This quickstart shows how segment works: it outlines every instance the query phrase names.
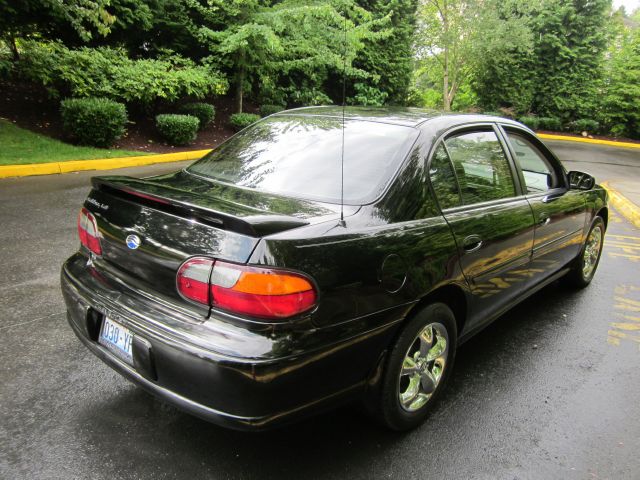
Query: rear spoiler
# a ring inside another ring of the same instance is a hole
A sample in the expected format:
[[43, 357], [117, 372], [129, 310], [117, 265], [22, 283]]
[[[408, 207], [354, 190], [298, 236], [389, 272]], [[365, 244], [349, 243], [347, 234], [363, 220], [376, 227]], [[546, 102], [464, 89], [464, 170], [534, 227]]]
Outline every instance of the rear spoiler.
[[[170, 188], [147, 181], [130, 177], [121, 176], [117, 177], [93, 177], [91, 180], [93, 188], [106, 194], [185, 218], [190, 219], [218, 228], [243, 234], [254, 237], [260, 237], [307, 225], [310, 222], [292, 216], [273, 214], [247, 206], [178, 189]], [[224, 211], [220, 211], [217, 207], [224, 206]]]

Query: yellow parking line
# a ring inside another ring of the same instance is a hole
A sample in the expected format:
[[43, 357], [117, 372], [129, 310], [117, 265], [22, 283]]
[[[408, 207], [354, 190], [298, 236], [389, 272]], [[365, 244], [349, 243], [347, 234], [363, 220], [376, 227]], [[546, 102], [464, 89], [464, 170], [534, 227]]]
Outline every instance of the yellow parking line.
[[630, 222], [635, 226], [640, 228], [640, 206], [636, 205], [617, 190], [611, 187], [608, 182], [602, 182], [601, 186], [606, 189], [609, 195], [610, 203]]
[[629, 239], [636, 240], [640, 241], [640, 237], [624, 235], [615, 234], [611, 233], [607, 233], [607, 238], [610, 237], [624, 238]]
[[619, 346], [620, 342], [620, 340], [616, 338], [612, 337], [609, 336], [607, 339], [607, 343], [611, 345], [618, 346]]
[[640, 331], [640, 324], [634, 323], [623, 323], [615, 322], [610, 324], [612, 327], [617, 328], [624, 330], [631, 331]]
[[621, 257], [628, 258], [634, 260], [640, 260], [640, 256], [636, 255], [623, 254], [611, 252], [607, 253], [611, 256], [617, 257]]

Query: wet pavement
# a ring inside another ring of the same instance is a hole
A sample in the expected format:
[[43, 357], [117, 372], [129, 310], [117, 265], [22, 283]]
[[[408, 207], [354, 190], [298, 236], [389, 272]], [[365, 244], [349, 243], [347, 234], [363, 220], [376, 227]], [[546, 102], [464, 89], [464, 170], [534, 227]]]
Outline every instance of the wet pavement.
[[[640, 232], [613, 211], [599, 271], [589, 288], [575, 292], [555, 283], [525, 301], [461, 347], [451, 384], [424, 426], [406, 434], [391, 433], [373, 424], [357, 407], [347, 407], [274, 432], [251, 434], [223, 430], [167, 406], [120, 377], [86, 350], [74, 336], [66, 322], [58, 277], [60, 264], [77, 248], [75, 220], [78, 209], [87, 192], [90, 172], [68, 175], [0, 180], [0, 479], [35, 479], [290, 478], [589, 479], [640, 479]], [[590, 170], [602, 181], [616, 177], [631, 179], [640, 174], [640, 151], [605, 151], [563, 145], [557, 150], [561, 158], [581, 158], [582, 162], [569, 162], [568, 168]], [[117, 171], [136, 175], [169, 172], [176, 164]]]

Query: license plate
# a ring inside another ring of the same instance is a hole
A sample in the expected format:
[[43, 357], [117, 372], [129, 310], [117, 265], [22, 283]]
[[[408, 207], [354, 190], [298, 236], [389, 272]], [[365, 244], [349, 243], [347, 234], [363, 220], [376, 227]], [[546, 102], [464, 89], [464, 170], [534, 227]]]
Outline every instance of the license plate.
[[105, 316], [99, 338], [99, 343], [103, 345], [117, 356], [129, 364], [133, 364], [132, 351], [132, 343], [133, 335], [131, 331], [119, 323]]

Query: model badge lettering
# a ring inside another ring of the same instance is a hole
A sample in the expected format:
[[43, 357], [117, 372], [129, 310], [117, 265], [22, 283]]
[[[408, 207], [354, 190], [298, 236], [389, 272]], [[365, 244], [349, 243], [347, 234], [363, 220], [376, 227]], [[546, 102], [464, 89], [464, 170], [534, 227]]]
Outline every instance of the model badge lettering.
[[86, 199], [86, 201], [99, 208], [104, 210], [108, 210], [109, 209], [109, 205], [103, 204], [95, 199], [90, 197]]

